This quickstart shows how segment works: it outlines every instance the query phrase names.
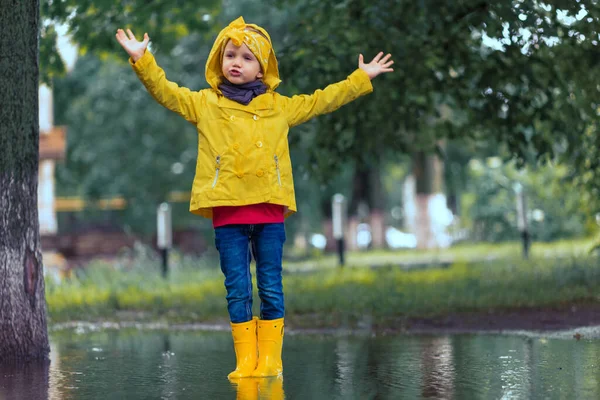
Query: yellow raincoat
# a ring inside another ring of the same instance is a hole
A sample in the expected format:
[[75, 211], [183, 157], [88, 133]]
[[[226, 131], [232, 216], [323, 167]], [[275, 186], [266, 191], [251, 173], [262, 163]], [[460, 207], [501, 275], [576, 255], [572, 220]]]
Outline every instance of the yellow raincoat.
[[[212, 206], [239, 206], [260, 203], [271, 203], [285, 206], [286, 217], [296, 212], [296, 206], [288, 139], [289, 128], [307, 121], [315, 116], [331, 112], [359, 97], [372, 91], [372, 86], [368, 76], [362, 69], [357, 69], [345, 80], [331, 85], [310, 95], [282, 96], [274, 91], [280, 81], [276, 57], [272, 49], [268, 33], [256, 25], [246, 24], [241, 17], [234, 21], [219, 34], [209, 55], [206, 66], [206, 78], [211, 88], [195, 91], [181, 87], [167, 80], [164, 72], [157, 64], [152, 54], [148, 51], [135, 63], [130, 59], [132, 67], [148, 91], [160, 104], [177, 113], [196, 126], [198, 134], [198, 152], [195, 176], [192, 187], [190, 206], [191, 212], [208, 218], [212, 218]], [[224, 97], [218, 87], [222, 78], [221, 65], [223, 48], [230, 38], [235, 43], [244, 38], [245, 26], [258, 30], [268, 39], [269, 45], [267, 49], [258, 49], [249, 46], [261, 64], [264, 76], [262, 80], [268, 87], [267, 92], [256, 97], [246, 106]]]

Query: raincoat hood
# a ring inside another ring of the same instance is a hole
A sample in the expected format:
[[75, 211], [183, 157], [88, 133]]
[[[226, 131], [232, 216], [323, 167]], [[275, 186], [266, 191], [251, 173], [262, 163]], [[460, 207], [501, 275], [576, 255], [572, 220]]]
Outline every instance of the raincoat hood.
[[[246, 24], [243, 17], [239, 17], [222, 30], [217, 37], [209, 54], [205, 70], [205, 76], [208, 83], [213, 89], [220, 93], [219, 85], [223, 79], [222, 68], [223, 50], [230, 39], [236, 46], [240, 46], [245, 43], [255, 56], [261, 65], [263, 76], [262, 80], [267, 86], [268, 90], [273, 91], [280, 83], [277, 59], [274, 52], [269, 34], [262, 28], [254, 24]], [[258, 31], [246, 30], [246, 27]]]

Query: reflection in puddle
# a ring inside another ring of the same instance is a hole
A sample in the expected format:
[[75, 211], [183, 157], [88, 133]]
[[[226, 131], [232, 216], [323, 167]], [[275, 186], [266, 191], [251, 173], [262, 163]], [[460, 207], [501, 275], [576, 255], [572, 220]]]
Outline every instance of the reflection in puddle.
[[236, 400], [281, 400], [285, 399], [283, 385], [283, 377], [251, 378], [242, 378], [229, 380], [236, 391]]
[[428, 343], [421, 347], [421, 365], [423, 376], [423, 382], [421, 395], [425, 398], [440, 398], [447, 399], [454, 398], [453, 393], [454, 376], [455, 374], [453, 362], [453, 349], [449, 337], [441, 337], [439, 338], [431, 338]]
[[37, 361], [26, 363], [14, 363], [0, 364], [0, 399], [47, 399], [49, 395], [49, 371], [50, 361]]
[[474, 398], [600, 398], [600, 340], [571, 340], [536, 337], [488, 335], [422, 336], [401, 336], [391, 337], [291, 335], [284, 345], [284, 378], [244, 378], [230, 383], [226, 377], [236, 362], [229, 332], [149, 331], [131, 329], [78, 333], [74, 330], [53, 333], [51, 337], [51, 363], [38, 363], [0, 367], [0, 399], [137, 399], [187, 399], [206, 398], [254, 400], [296, 398], [319, 399]]

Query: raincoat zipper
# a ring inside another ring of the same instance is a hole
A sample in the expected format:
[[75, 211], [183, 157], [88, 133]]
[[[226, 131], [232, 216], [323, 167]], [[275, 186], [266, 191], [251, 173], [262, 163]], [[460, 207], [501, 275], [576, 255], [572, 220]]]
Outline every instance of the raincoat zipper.
[[277, 174], [279, 186], [281, 187], [282, 186], [281, 181], [280, 168], [279, 170], [278, 156], [276, 155], [274, 155], [274, 159], [275, 161]]
[[215, 176], [212, 186], [213, 189], [216, 185], [218, 180], [219, 175], [220, 165], [221, 156], [219, 154], [216, 158], [216, 171]]

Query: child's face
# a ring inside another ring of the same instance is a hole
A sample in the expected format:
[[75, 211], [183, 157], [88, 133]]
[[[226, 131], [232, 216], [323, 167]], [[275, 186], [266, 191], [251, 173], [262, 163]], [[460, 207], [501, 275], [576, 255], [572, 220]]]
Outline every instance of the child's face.
[[239, 47], [235, 46], [231, 40], [227, 44], [223, 52], [222, 71], [224, 77], [232, 83], [237, 84], [242, 84], [252, 82], [263, 77], [260, 64], [254, 55], [244, 43]]

